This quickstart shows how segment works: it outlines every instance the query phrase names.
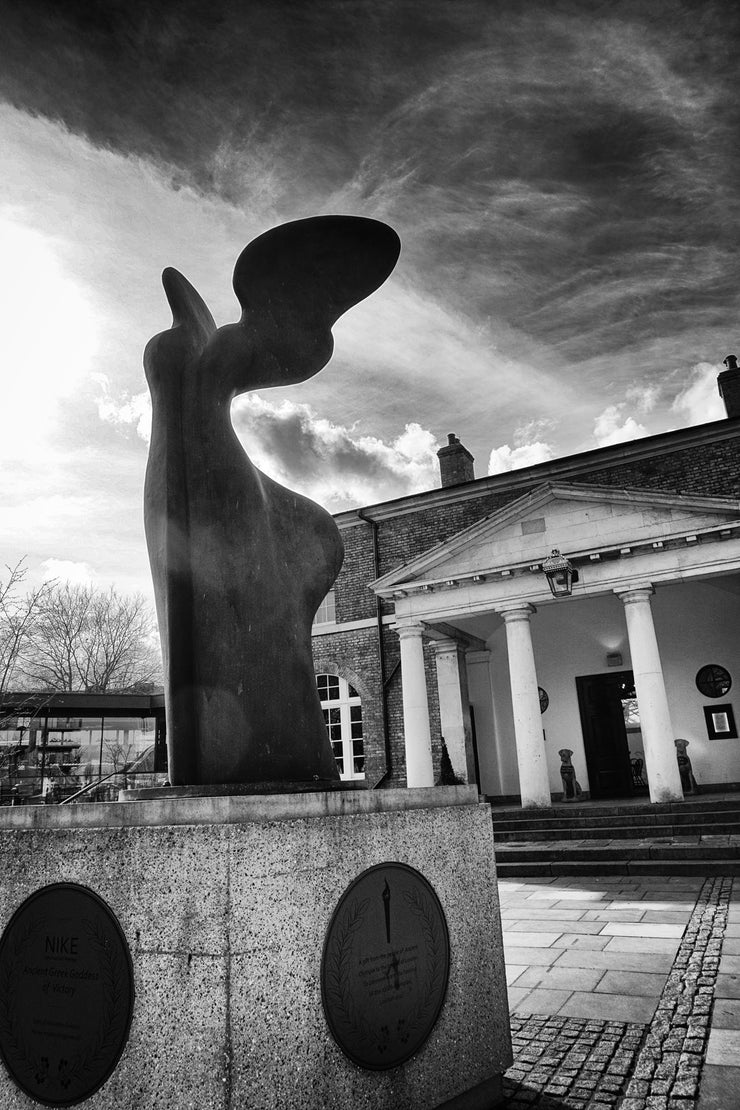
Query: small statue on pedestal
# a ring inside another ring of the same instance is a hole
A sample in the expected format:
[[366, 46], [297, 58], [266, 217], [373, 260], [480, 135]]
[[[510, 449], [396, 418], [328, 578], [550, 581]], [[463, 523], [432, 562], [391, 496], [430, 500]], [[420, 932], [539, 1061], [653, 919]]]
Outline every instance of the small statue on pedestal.
[[689, 743], [686, 739], [678, 738], [675, 742], [677, 753], [677, 758], [680, 774], [682, 787], [684, 794], [694, 794], [698, 793], [698, 786], [694, 775], [690, 757], [688, 757], [686, 750]]
[[576, 778], [576, 771], [571, 762], [573, 753], [571, 749], [560, 749], [558, 753], [561, 759], [560, 773], [563, 786], [563, 794], [562, 801], [569, 802], [575, 801], [582, 793], [582, 789]]

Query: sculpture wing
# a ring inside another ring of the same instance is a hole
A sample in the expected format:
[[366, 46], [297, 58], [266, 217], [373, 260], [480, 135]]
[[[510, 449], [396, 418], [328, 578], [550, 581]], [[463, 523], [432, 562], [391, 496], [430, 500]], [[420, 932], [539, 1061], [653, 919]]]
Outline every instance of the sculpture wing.
[[[239, 326], [250, 366], [247, 382], [239, 383], [239, 390], [302, 381], [318, 372], [330, 359], [333, 348], [331, 325], [346, 311], [378, 288], [392, 272], [400, 253], [400, 241], [395, 231], [382, 222], [362, 217], [330, 215], [314, 217], [277, 226], [256, 238], [243, 250], [235, 266], [233, 286], [243, 310]], [[229, 344], [233, 359], [238, 336], [232, 333]]]

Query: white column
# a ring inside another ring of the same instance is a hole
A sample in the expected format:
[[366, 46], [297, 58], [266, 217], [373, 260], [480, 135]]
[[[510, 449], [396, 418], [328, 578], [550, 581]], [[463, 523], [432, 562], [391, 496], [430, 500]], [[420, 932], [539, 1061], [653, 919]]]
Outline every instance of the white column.
[[639, 586], [616, 590], [624, 605], [630, 651], [644, 747], [645, 761], [648, 776], [651, 802], [662, 802], [684, 800], [666, 691], [651, 608], [652, 584], [646, 583]]
[[436, 667], [441, 732], [455, 775], [464, 783], [475, 782], [475, 771], [472, 750], [472, 736], [465, 659], [460, 645], [452, 637], [433, 641]]
[[531, 604], [519, 604], [497, 610], [505, 622], [520, 790], [523, 808], [540, 808], [552, 805], [539, 699], [538, 685], [531, 634], [530, 615], [537, 611]]
[[434, 786], [434, 780], [430, 729], [422, 638], [423, 624], [411, 623], [395, 625], [400, 642], [403, 712], [407, 786], [411, 788]]

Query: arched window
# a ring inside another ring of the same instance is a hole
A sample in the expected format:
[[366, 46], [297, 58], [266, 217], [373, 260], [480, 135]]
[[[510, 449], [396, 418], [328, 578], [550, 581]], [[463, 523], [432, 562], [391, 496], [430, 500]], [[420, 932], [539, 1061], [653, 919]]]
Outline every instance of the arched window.
[[316, 678], [322, 708], [340, 777], [344, 780], [365, 779], [365, 765], [361, 700], [356, 690], [341, 677], [330, 674], [318, 674]]

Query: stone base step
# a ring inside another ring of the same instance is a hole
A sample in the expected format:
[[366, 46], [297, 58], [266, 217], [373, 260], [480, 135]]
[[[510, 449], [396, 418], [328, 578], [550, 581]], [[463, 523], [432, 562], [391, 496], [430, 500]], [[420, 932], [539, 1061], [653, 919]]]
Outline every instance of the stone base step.
[[494, 835], [497, 844], [526, 841], [540, 842], [546, 839], [562, 840], [645, 839], [658, 837], [675, 838], [713, 835], [736, 836], [740, 839], [740, 819], [733, 821], [720, 820], [720, 814], [717, 821], [702, 820], [696, 823], [670, 824], [666, 823], [654, 824], [643, 823], [628, 825], [605, 824], [601, 825], [575, 823], [571, 824], [555, 823], [550, 828], [534, 827], [512, 824], [504, 828], [494, 821]]
[[603, 842], [583, 841], [577, 844], [552, 842], [520, 843], [513, 845], [496, 845], [496, 859], [509, 862], [570, 859], [597, 861], [620, 859], [708, 859], [713, 858], [740, 859], [740, 844], [728, 844], [726, 837], [710, 837], [703, 840], [696, 839], [683, 841], [651, 839], [644, 841], [618, 840]]
[[538, 820], [589, 819], [616, 816], [632, 819], [638, 815], [655, 816], [670, 814], [684, 814], [698, 812], [714, 812], [728, 810], [740, 813], [740, 793], [734, 794], [712, 794], [688, 796], [682, 801], [662, 803], [651, 803], [648, 799], [635, 801], [627, 799], [602, 802], [572, 803], [556, 802], [550, 807], [542, 809], [524, 809], [515, 805], [500, 805], [488, 795], [494, 821], [514, 821], [528, 823]]
[[722, 875], [735, 876], [740, 875], [740, 859], [618, 859], [603, 861], [582, 861], [571, 859], [509, 862], [499, 859], [497, 854], [497, 871], [499, 879], [510, 878], [613, 875], [640, 876], [648, 874], [661, 875], [698, 875], [709, 876]]

